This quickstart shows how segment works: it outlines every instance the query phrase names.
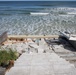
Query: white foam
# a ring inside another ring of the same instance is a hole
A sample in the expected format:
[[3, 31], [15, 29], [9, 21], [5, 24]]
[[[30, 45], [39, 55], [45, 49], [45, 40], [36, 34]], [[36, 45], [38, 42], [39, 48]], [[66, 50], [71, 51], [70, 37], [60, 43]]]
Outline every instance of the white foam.
[[74, 14], [69, 14], [65, 15], [58, 15], [61, 17], [66, 17], [66, 18], [70, 17], [74, 17]]
[[29, 14], [34, 15], [48, 15], [50, 13], [46, 13], [36, 12], [38, 13], [34, 12], [36, 13], [32, 12]]
[[69, 15], [76, 15], [76, 12], [68, 12]]

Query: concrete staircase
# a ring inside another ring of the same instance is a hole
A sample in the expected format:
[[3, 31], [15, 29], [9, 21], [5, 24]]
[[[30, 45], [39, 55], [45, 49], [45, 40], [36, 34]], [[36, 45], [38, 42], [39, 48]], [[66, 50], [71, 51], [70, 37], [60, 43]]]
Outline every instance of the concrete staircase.
[[76, 75], [76, 69], [73, 64], [71, 64], [67, 61], [64, 59], [59, 57], [57, 54], [53, 53], [33, 53], [29, 54], [27, 53], [23, 53], [19, 58], [19, 60], [18, 58], [16, 62], [15, 60], [15, 64], [14, 67], [13, 67], [8, 71], [7, 71], [5, 75]]

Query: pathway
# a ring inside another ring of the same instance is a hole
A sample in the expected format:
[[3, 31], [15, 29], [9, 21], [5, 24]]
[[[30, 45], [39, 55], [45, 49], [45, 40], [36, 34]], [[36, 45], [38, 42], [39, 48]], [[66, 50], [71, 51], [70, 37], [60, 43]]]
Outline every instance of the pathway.
[[73, 64], [71, 64], [67, 61], [64, 59], [59, 57], [57, 54], [53, 53], [33, 53], [29, 54], [27, 53], [23, 53], [15, 63], [14, 67], [11, 68], [10, 71], [9, 71], [4, 75], [76, 75], [76, 70]]

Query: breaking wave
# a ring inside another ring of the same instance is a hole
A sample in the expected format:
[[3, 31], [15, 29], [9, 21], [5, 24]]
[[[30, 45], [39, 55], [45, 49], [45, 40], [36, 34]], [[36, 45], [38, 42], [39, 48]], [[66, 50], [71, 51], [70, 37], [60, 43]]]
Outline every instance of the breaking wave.
[[32, 12], [29, 14], [34, 15], [48, 15], [50, 13], [46, 13], [36, 12]]

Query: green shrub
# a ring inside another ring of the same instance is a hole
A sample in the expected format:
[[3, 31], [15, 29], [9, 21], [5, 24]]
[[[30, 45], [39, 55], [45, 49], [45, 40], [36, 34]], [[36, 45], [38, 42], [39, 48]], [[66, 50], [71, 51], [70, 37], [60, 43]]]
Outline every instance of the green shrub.
[[16, 56], [17, 51], [13, 50], [10, 48], [8, 50], [4, 49], [5, 50], [0, 50], [0, 66], [2, 62], [3, 63], [8, 63], [10, 59], [11, 60], [15, 60], [19, 57]]

